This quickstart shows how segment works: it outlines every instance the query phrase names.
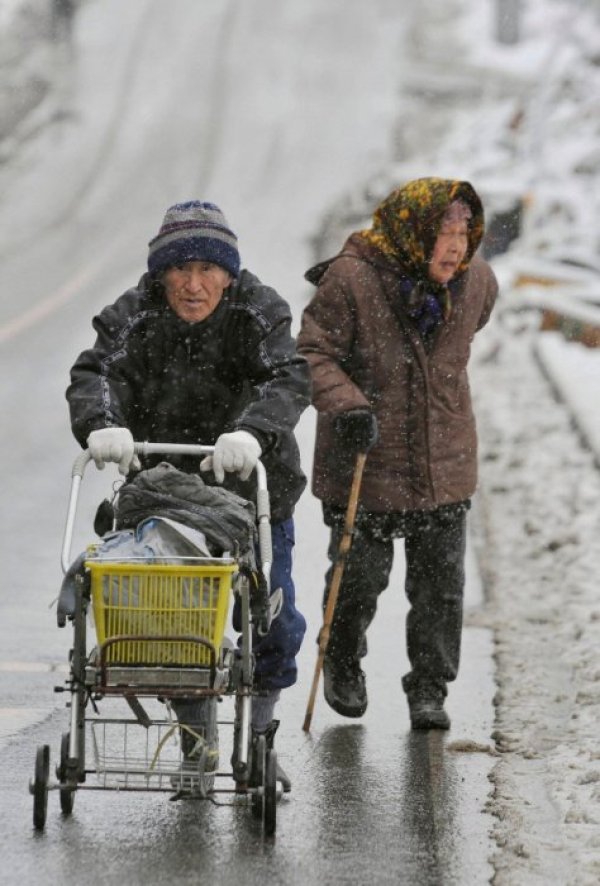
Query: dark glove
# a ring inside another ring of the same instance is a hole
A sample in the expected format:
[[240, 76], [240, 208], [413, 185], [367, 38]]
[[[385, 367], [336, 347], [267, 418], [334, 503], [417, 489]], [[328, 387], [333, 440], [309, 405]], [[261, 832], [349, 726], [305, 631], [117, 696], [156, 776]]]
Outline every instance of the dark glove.
[[353, 451], [358, 452], [367, 452], [378, 441], [378, 429], [376, 417], [369, 408], [357, 408], [337, 414], [334, 419], [334, 428], [342, 443]]

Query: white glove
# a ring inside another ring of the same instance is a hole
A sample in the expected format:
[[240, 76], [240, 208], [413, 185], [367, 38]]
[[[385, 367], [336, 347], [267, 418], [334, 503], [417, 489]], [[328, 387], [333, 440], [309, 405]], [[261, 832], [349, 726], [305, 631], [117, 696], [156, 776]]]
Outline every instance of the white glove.
[[103, 469], [106, 462], [118, 462], [120, 474], [126, 475], [131, 468], [139, 470], [141, 466], [138, 458], [134, 453], [134, 442], [131, 432], [126, 428], [109, 427], [91, 432], [87, 440], [87, 445], [91, 455], [98, 469]]
[[241, 480], [247, 480], [255, 466], [262, 452], [261, 447], [256, 438], [251, 433], [242, 430], [220, 435], [216, 442], [212, 456], [205, 457], [200, 464], [200, 471], [213, 469], [216, 481], [221, 484], [224, 480], [224, 472], [238, 472]]

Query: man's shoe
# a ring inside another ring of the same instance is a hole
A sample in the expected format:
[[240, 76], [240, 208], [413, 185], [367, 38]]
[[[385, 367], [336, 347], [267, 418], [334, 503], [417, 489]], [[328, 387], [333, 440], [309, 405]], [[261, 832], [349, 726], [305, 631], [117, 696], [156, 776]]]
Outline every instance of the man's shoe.
[[324, 688], [324, 695], [327, 702], [332, 709], [343, 716], [351, 718], [359, 718], [365, 713], [368, 702], [366, 687], [365, 676], [357, 661], [342, 663], [334, 662], [325, 657], [323, 664]]
[[443, 698], [427, 697], [420, 697], [409, 699], [409, 711], [412, 730], [422, 730], [439, 729], [446, 730], [450, 728], [450, 719], [443, 706]]

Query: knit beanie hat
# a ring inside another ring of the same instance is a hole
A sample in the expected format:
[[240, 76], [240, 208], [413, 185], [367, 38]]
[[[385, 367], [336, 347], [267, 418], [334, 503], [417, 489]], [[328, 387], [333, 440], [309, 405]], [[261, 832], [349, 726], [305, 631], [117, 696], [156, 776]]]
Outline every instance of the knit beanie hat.
[[237, 247], [237, 237], [231, 230], [225, 217], [217, 205], [212, 203], [193, 200], [187, 202], [175, 204], [168, 209], [158, 234], [149, 242], [148, 269], [151, 275], [155, 275], [171, 267], [190, 261], [207, 261], [218, 265], [236, 277], [240, 269], [240, 258]]

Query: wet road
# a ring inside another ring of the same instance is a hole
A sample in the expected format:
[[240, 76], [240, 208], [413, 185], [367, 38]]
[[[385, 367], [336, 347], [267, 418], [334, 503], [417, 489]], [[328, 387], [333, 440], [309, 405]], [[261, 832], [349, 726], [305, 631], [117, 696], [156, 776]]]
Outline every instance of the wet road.
[[[329, 883], [381, 883], [458, 884], [487, 882], [492, 873], [487, 862], [489, 817], [484, 812], [489, 785], [486, 776], [495, 759], [485, 752], [491, 727], [491, 642], [485, 630], [472, 628], [466, 630], [462, 681], [455, 687], [448, 706], [454, 723], [450, 733], [410, 733], [404, 699], [397, 685], [404, 663], [382, 630], [373, 632], [374, 648], [366, 664], [371, 693], [369, 711], [359, 724], [337, 717], [318, 697], [311, 735], [305, 736], [301, 727], [313, 657], [303, 654], [301, 683], [280, 704], [282, 723], [278, 744], [279, 755], [293, 781], [293, 791], [279, 804], [277, 838], [265, 839], [246, 806], [216, 807], [199, 801], [169, 802], [167, 795], [78, 792], [72, 818], [62, 818], [57, 792], [50, 793], [47, 827], [42, 837], [31, 828], [31, 800], [25, 789], [37, 744], [50, 742], [53, 762], [57, 761], [61, 733], [68, 725], [68, 712], [59, 706], [41, 718], [44, 702], [59, 675], [9, 675], [14, 698], [39, 696], [38, 722], [4, 744], [1, 791], [5, 820], [2, 838], [11, 861], [11, 883], [30, 884], [46, 882], [78, 883], [82, 871], [89, 871], [89, 882], [161, 884], [170, 876], [175, 883], [196, 883], [199, 872], [222, 884], [238, 883], [242, 870], [245, 883]], [[391, 595], [379, 614], [400, 624], [403, 607]], [[230, 752], [230, 730], [221, 727], [221, 757], [225, 762]], [[9, 681], [1, 677], [3, 699]]]
[[[394, 60], [402, 34], [395, 0], [348, 6], [343, 0], [297, 4], [272, 0], [204, 4], [178, 0], [179, 19], [157, 0], [86, 3], [78, 22], [74, 80], [60, 93], [70, 112], [61, 123], [24, 148], [16, 164], [0, 170], [0, 345], [4, 370], [0, 378], [0, 449], [3, 461], [0, 711], [2, 846], [4, 863], [0, 883], [192, 883], [202, 876], [216, 883], [399, 883], [482, 883], [490, 879], [487, 800], [493, 687], [490, 634], [482, 627], [465, 630], [462, 672], [448, 703], [454, 726], [448, 735], [411, 735], [399, 678], [407, 669], [404, 651], [401, 547], [391, 584], [369, 638], [369, 709], [360, 724], [342, 720], [318, 698], [310, 737], [301, 728], [314, 665], [326, 544], [316, 500], [305, 494], [297, 511], [296, 585], [310, 629], [300, 657], [300, 681], [281, 701], [278, 752], [293, 781], [293, 793], [280, 804], [276, 841], [265, 841], [246, 808], [170, 802], [164, 796], [88, 792], [77, 794], [73, 818], [62, 820], [56, 793], [50, 794], [47, 832], [33, 834], [28, 784], [38, 743], [50, 744], [53, 768], [69, 714], [51, 688], [62, 680], [69, 644], [68, 630], [58, 631], [51, 605], [60, 584], [59, 559], [71, 464], [77, 450], [68, 430], [64, 391], [73, 357], [91, 341], [90, 316], [136, 280], [145, 262], [146, 246], [168, 204], [195, 195], [218, 201], [240, 236], [244, 262], [288, 296], [297, 317], [307, 296], [301, 275], [312, 259], [308, 236], [333, 197], [350, 188], [381, 161], [395, 112]], [[90, 517], [112, 474], [88, 475], [74, 552], [90, 541]], [[305, 467], [310, 465], [314, 418], [307, 412], [298, 430]], [[469, 570], [468, 610], [476, 611], [481, 602], [475, 568]], [[222, 729], [222, 758], [227, 760], [229, 735]]]
[[[243, 872], [244, 883], [335, 883], [375, 883], [463, 884], [488, 882], [492, 872], [488, 863], [490, 819], [485, 810], [489, 786], [487, 775], [496, 758], [489, 755], [492, 718], [491, 638], [486, 630], [472, 627], [465, 630], [462, 676], [451, 692], [448, 708], [454, 722], [450, 733], [411, 733], [399, 679], [407, 666], [388, 625], [401, 625], [405, 613], [401, 595], [390, 588], [373, 631], [366, 667], [370, 691], [369, 709], [359, 724], [339, 717], [318, 697], [310, 736], [301, 730], [314, 659], [310, 642], [301, 653], [301, 682], [285, 695], [279, 711], [282, 721], [277, 746], [281, 760], [293, 781], [293, 791], [279, 803], [276, 839], [265, 839], [246, 805], [216, 807], [200, 801], [170, 802], [167, 794], [131, 794], [89, 791], [76, 794], [73, 817], [62, 818], [57, 792], [50, 793], [47, 826], [43, 835], [34, 834], [31, 824], [32, 804], [26, 789], [37, 744], [50, 743], [53, 765], [57, 762], [61, 734], [68, 726], [68, 713], [50, 693], [61, 673], [0, 673], [1, 699], [36, 700], [32, 725], [2, 744], [1, 797], [6, 816], [2, 840], [12, 862], [9, 883], [32, 884], [43, 882], [79, 883], [84, 870], [89, 882], [157, 884], [197, 882], [200, 871], [217, 883], [236, 884]], [[230, 727], [221, 727], [221, 760], [228, 760], [231, 740]], [[396, 587], [402, 575], [399, 568], [394, 576]], [[223, 717], [231, 713], [225, 700]]]

